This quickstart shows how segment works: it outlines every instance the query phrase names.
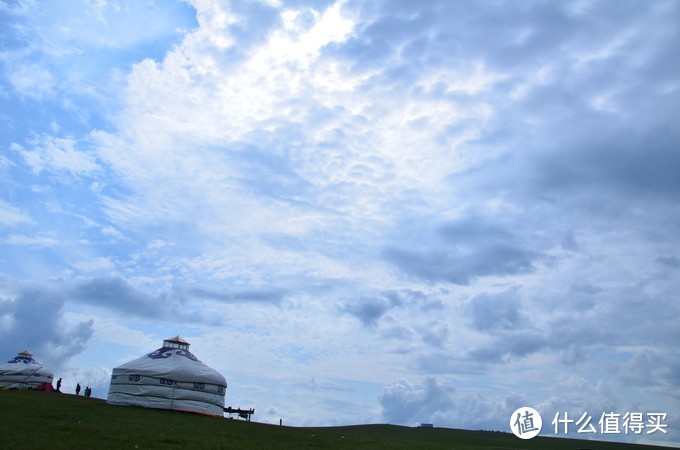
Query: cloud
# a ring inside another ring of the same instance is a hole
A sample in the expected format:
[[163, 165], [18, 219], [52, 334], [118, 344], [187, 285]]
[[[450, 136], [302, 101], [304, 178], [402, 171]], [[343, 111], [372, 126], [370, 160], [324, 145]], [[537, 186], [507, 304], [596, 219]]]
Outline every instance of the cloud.
[[11, 72], [9, 79], [14, 89], [24, 95], [37, 100], [41, 100], [54, 94], [55, 88], [55, 82], [54, 77], [49, 68], [35, 63], [28, 63], [20, 66]]
[[38, 248], [45, 248], [54, 247], [60, 245], [60, 241], [48, 235], [46, 236], [29, 236], [25, 235], [11, 234], [4, 239], [0, 240], [1, 243], [18, 246], [30, 246]]
[[407, 274], [431, 281], [445, 281], [457, 284], [466, 285], [477, 278], [487, 276], [508, 276], [533, 272], [535, 268], [534, 263], [541, 258], [541, 254], [525, 246], [513, 232], [482, 217], [468, 216], [440, 227], [433, 242], [439, 241], [439, 245], [435, 248], [412, 250], [389, 246], [383, 252], [385, 260], [394, 264]]
[[17, 144], [12, 144], [12, 149], [20, 154], [25, 161], [31, 168], [34, 173], [38, 174], [45, 170], [55, 173], [68, 173], [72, 175], [90, 175], [100, 169], [94, 157], [87, 152], [76, 149], [77, 141], [71, 138], [59, 138], [52, 136], [43, 136], [38, 139], [29, 142], [33, 148], [30, 151]]
[[512, 289], [495, 295], [481, 294], [472, 299], [470, 307], [470, 314], [474, 328], [480, 331], [495, 331], [516, 329], [528, 324], [523, 316], [520, 297], [519, 297], [517, 287]]
[[243, 303], [268, 304], [276, 306], [281, 306], [281, 304], [289, 293], [284, 289], [266, 289], [262, 290], [248, 289], [230, 289], [220, 290], [197, 287], [183, 289], [180, 295], [201, 299], [208, 299], [226, 303], [235, 303], [233, 304]]
[[15, 288], [19, 291], [15, 297], [0, 300], [0, 317], [3, 324], [0, 328], [0, 338], [6, 351], [17, 352], [27, 348], [34, 354], [36, 359], [49, 369], [54, 370], [64, 365], [71, 358], [83, 352], [93, 334], [94, 324], [92, 320], [79, 322], [73, 325], [67, 323], [64, 318], [65, 299], [58, 291], [40, 286], [20, 285]]
[[163, 316], [169, 313], [168, 308], [163, 306], [154, 298], [136, 289], [125, 280], [115, 276], [99, 277], [79, 280], [73, 287], [69, 293], [72, 300], [138, 316], [152, 317], [159, 315]]
[[85, 0], [78, 0], [65, 5], [39, 4], [28, 2], [14, 2], [5, 6], [0, 13], [4, 24], [2, 64], [5, 69], [0, 79], [0, 87], [9, 100], [0, 105], [0, 116], [8, 120], [8, 136], [15, 135], [15, 143], [32, 137], [48, 123], [52, 126], [64, 126], [76, 134], [89, 132], [92, 127], [103, 126], [109, 114], [114, 114], [119, 104], [113, 92], [120, 88], [121, 75], [130, 65], [147, 57], [162, 58], [167, 47], [179, 41], [185, 32], [196, 25], [195, 12], [187, 2], [164, 2], [163, 7], [151, 2], [92, 2]]
[[661, 264], [672, 269], [680, 269], [680, 258], [673, 256], [659, 256], [656, 261], [660, 264]]
[[216, 324], [222, 322], [219, 317], [211, 316], [205, 308], [193, 301], [187, 301], [172, 291], [160, 292], [156, 295], [152, 295], [132, 285], [125, 279], [115, 275], [104, 277], [82, 278], [67, 286], [65, 290], [70, 301], [93, 306], [117, 313], [121, 317], [132, 317], [145, 320], [161, 320], [197, 324]]
[[7, 202], [0, 198], [0, 224], [4, 226], [14, 226], [22, 224], [30, 224], [34, 223], [30, 216], [25, 213], [15, 206]]
[[[64, 293], [71, 301], [93, 306], [117, 313], [121, 317], [133, 317], [145, 320], [158, 320], [191, 323], [196, 326], [207, 325], [213, 326], [225, 322], [216, 311], [224, 311], [216, 305], [222, 304], [229, 305], [265, 305], [281, 307], [283, 301], [289, 293], [284, 289], [243, 289], [231, 287], [222, 289], [175, 285], [167, 289], [160, 286], [155, 294], [151, 294], [129, 280], [116, 275], [101, 277], [82, 277], [64, 287]], [[112, 262], [107, 259], [82, 262], [87, 270], [97, 270], [111, 268]]]
[[672, 149], [680, 140], [680, 135], [663, 128], [653, 129], [639, 135], [626, 133], [619, 129], [600, 128], [599, 138], [592, 138], [593, 133], [577, 133], [578, 136], [588, 135], [589, 142], [567, 141], [567, 146], [570, 150], [537, 158], [538, 166], [536, 170], [540, 175], [537, 188], [542, 188], [543, 192], [553, 190], [561, 192], [569, 191], [578, 194], [587, 192], [591, 197], [595, 191], [610, 197], [625, 197], [628, 201], [653, 197], [658, 200], [675, 198], [680, 190], [680, 184], [670, 168], [680, 163], [680, 157]]
[[80, 260], [71, 264], [78, 269], [83, 272], [106, 271], [111, 271], [116, 267], [110, 259], [111, 258], [103, 257], [98, 257], [88, 260]]
[[429, 422], [431, 417], [438, 412], [446, 411], [452, 408], [454, 404], [453, 397], [454, 389], [443, 385], [439, 384], [435, 378], [427, 377], [421, 385], [413, 385], [404, 379], [400, 379], [395, 383], [386, 387], [378, 399], [382, 409], [381, 415], [388, 423], [410, 424], [421, 422]]
[[393, 305], [390, 301], [385, 298], [362, 298], [350, 303], [345, 303], [340, 306], [340, 311], [351, 315], [357, 318], [364, 326], [371, 327], [376, 325], [378, 320], [385, 314], [386, 314]]
[[618, 374], [619, 379], [624, 385], [648, 388], [663, 388], [663, 391], [672, 395], [677, 394], [672, 387], [673, 383], [677, 380], [678, 369], [680, 366], [680, 361], [670, 361], [666, 360], [666, 356], [651, 349], [646, 349], [635, 353], [619, 367]]
[[440, 323], [433, 321], [421, 330], [420, 331], [421, 337], [424, 342], [435, 347], [443, 348], [447, 342], [450, 335], [448, 326], [444, 323]]
[[493, 364], [506, 363], [512, 360], [520, 359], [537, 352], [545, 348], [547, 344], [546, 338], [544, 334], [535, 330], [524, 330], [513, 332], [500, 334], [487, 344], [483, 344], [469, 351], [468, 357], [477, 363], [488, 364]]

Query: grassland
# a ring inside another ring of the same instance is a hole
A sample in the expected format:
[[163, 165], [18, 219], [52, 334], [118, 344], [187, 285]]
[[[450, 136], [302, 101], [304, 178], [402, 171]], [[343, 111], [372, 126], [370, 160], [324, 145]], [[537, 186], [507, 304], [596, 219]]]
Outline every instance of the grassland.
[[440, 428], [413, 428], [388, 425], [367, 425], [320, 428], [298, 428], [208, 417], [186, 413], [107, 405], [103, 400], [56, 393], [11, 390], [0, 392], [0, 449], [174, 449], [290, 449], [334, 448], [347, 449], [572, 449], [628, 450], [659, 449], [659, 447], [552, 438], [539, 438], [523, 441], [508, 433], [471, 431]]

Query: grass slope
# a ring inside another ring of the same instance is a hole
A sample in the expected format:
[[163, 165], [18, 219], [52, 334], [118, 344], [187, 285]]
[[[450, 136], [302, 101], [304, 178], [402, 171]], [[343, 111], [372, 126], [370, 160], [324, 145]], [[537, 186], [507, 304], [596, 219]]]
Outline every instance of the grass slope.
[[341, 427], [311, 428], [283, 427], [252, 422], [214, 418], [187, 413], [108, 405], [102, 400], [64, 394], [30, 391], [0, 391], [0, 449], [65, 449], [90, 448], [103, 449], [195, 448], [206, 449], [230, 448], [267, 449], [343, 448], [370, 449], [557, 449], [597, 449], [606, 450], [621, 449], [634, 450], [662, 448], [658, 447], [554, 438], [539, 438], [523, 441], [508, 433], [467, 431], [442, 428], [427, 429], [385, 425], [365, 425]]

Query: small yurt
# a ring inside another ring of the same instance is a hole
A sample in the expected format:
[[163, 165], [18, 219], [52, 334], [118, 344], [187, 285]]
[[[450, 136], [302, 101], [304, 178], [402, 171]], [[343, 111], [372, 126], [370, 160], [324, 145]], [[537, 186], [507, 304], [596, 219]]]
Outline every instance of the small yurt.
[[37, 389], [42, 383], [47, 383], [51, 384], [53, 380], [53, 373], [45, 368], [33, 358], [32, 353], [25, 349], [14, 358], [3, 364], [0, 364], [0, 389]]
[[107, 403], [114, 405], [123, 405], [184, 411], [222, 417], [223, 413], [225, 392], [227, 385], [225, 378], [218, 372], [203, 363], [189, 351], [190, 344], [178, 336], [163, 341], [162, 347], [148, 354], [113, 369]]

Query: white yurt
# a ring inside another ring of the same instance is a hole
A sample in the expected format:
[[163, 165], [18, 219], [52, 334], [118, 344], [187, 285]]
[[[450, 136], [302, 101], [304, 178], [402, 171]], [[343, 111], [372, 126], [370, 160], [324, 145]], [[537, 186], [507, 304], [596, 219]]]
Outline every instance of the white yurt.
[[107, 403], [114, 405], [124, 405], [192, 412], [223, 417], [224, 400], [227, 382], [221, 374], [203, 363], [189, 351], [189, 343], [178, 336], [163, 341], [163, 346], [155, 351], [113, 369]]
[[47, 383], [51, 384], [53, 380], [53, 373], [45, 368], [33, 358], [32, 353], [27, 350], [22, 350], [17, 356], [5, 363], [0, 365], [0, 389], [36, 389], [43, 383]]

